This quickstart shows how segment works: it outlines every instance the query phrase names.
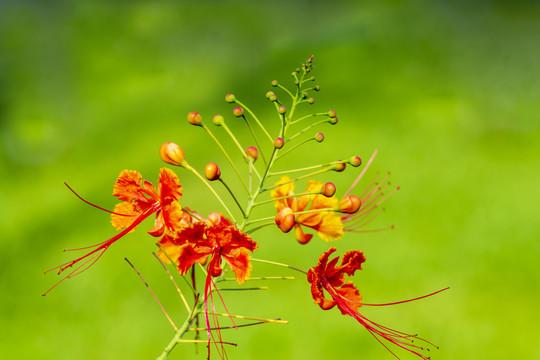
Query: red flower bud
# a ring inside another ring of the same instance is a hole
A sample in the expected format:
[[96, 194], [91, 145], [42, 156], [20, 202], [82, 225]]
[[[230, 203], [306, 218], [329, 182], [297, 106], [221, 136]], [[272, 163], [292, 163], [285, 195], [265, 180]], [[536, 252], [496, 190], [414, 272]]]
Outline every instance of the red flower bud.
[[330, 110], [328, 113], [328, 116], [331, 118], [335, 118], [336, 116], [336, 112], [334, 110]]
[[258, 158], [258, 151], [256, 147], [252, 146], [251, 146], [246, 149], [245, 153], [248, 159], [249, 159], [253, 162], [255, 162]]
[[234, 116], [239, 117], [241, 117], [244, 113], [244, 111], [242, 107], [235, 107], [233, 110], [233, 112]]
[[219, 179], [221, 174], [219, 167], [214, 163], [208, 163], [205, 168], [204, 172], [207, 179], [211, 181], [214, 181]]
[[353, 156], [349, 161], [349, 164], [353, 166], [353, 167], [357, 167], [361, 165], [362, 163], [362, 162], [361, 158], [357, 156]]
[[361, 201], [358, 197], [354, 195], [351, 195], [347, 197], [342, 199], [339, 203], [338, 207], [340, 212], [350, 214], [356, 213], [360, 208], [361, 206]]
[[159, 150], [160, 156], [163, 161], [172, 165], [183, 166], [185, 158], [184, 153], [181, 147], [174, 143], [170, 142], [166, 142], [161, 145]]
[[335, 164], [334, 170], [338, 172], [341, 172], [345, 170], [346, 166], [346, 164], [344, 163], [337, 163], [339, 164]]
[[284, 141], [283, 139], [278, 137], [274, 141], [274, 147], [278, 149], [281, 149], [284, 145]]
[[334, 184], [330, 182], [328, 182], [324, 184], [322, 190], [321, 189], [321, 194], [326, 197], [331, 197], [335, 194], [336, 190], [336, 188]]
[[188, 122], [193, 125], [197, 126], [201, 126], [202, 122], [202, 118], [200, 114], [198, 113], [199, 112], [193, 111], [189, 113], [188, 112], [187, 118]]
[[278, 112], [281, 114], [285, 114], [287, 110], [285, 106], [281, 106], [278, 108]]
[[226, 102], [230, 103], [234, 103], [236, 99], [235, 96], [236, 95], [231, 94], [227, 94], [225, 98]]
[[317, 142], [322, 142], [324, 139], [324, 134], [320, 132], [316, 134], [315, 137], [314, 137]]
[[277, 225], [280, 229], [282, 232], [287, 233], [294, 227], [295, 223], [295, 218], [293, 210], [287, 207], [286, 207], [282, 209], [276, 214], [275, 221]]

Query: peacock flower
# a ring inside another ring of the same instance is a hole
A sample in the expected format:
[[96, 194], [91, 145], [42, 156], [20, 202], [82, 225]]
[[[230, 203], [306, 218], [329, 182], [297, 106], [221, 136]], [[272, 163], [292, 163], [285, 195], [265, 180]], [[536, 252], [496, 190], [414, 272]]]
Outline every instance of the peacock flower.
[[[332, 209], [338, 209], [338, 201], [335, 196], [327, 197], [320, 194], [314, 194], [294, 196], [295, 184], [291, 178], [284, 176], [276, 183], [277, 187], [271, 191], [271, 195], [275, 200], [274, 202], [278, 212], [285, 208], [290, 208], [295, 214], [295, 222], [294, 229], [296, 238], [299, 243], [304, 244], [308, 243], [314, 235], [310, 234], [305, 234], [302, 226], [316, 230], [319, 237], [325, 241], [332, 241], [340, 239], [344, 234], [342, 222], [338, 213]], [[306, 189], [306, 193], [320, 192], [324, 185], [318, 181], [310, 180]]]
[[[413, 299], [385, 304], [367, 304], [362, 302], [362, 296], [351, 280], [347, 281], [345, 274], [352, 277], [357, 270], [361, 270], [366, 259], [362, 251], [354, 250], [346, 252], [338, 266], [339, 256], [329, 260], [330, 255], [337, 250], [333, 246], [320, 256], [318, 264], [310, 269], [307, 274], [307, 279], [311, 284], [311, 291], [314, 301], [324, 310], [328, 310], [336, 306], [342, 314], [351, 316], [363, 326], [390, 352], [397, 357], [382, 341], [382, 338], [426, 360], [429, 358], [418, 351], [429, 350], [428, 346], [435, 346], [426, 340], [413, 335], [391, 329], [370, 320], [359, 313], [360, 306], [375, 306], [392, 305], [417, 300], [448, 289], [446, 288], [430, 294]], [[325, 297], [327, 292], [331, 298]]]
[[48, 290], [44, 295], [65, 280], [83, 272], [92, 266], [112, 244], [134, 229], [144, 220], [153, 214], [157, 214], [153, 228], [148, 231], [152, 236], [171, 236], [179, 225], [182, 217], [182, 209], [178, 201], [182, 194], [182, 188], [178, 178], [172, 170], [165, 168], [161, 168], [157, 191], [150, 182], [143, 180], [139, 172], [131, 170], [122, 170], [113, 188], [113, 195], [123, 202], [116, 205], [114, 211], [108, 211], [83, 199], [75, 193], [82, 200], [91, 205], [100, 209], [111, 213], [111, 223], [118, 230], [124, 229], [113, 237], [103, 242], [84, 248], [71, 250], [94, 249], [83, 256], [49, 270], [58, 269], [59, 274], [69, 268], [78, 265], [74, 270]]

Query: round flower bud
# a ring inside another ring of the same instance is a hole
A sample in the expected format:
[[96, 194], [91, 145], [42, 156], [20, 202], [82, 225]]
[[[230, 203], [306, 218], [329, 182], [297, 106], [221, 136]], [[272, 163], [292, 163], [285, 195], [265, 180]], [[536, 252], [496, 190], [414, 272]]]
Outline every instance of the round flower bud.
[[281, 114], [285, 114], [287, 110], [285, 106], [281, 106], [278, 108], [278, 112]]
[[184, 162], [185, 158], [184, 153], [181, 147], [174, 143], [170, 142], [166, 142], [161, 145], [159, 150], [160, 156], [163, 161], [169, 164], [178, 166], [182, 166]]
[[333, 118], [329, 118], [331, 119], [329, 121], [331, 125], [334, 125], [338, 123], [338, 118], [337, 116]]
[[225, 98], [226, 102], [231, 103], [233, 103], [237, 100], [236, 99], [235, 95], [231, 94], [227, 94]]
[[223, 116], [219, 115], [215, 115], [212, 120], [212, 123], [213, 121], [214, 125], [219, 126], [223, 125], [224, 121], [224, 120]]
[[[293, 77], [297, 75], [297, 72], [295, 71], [290, 74], [293, 76]], [[299, 68], [298, 71], [300, 71]]]
[[361, 165], [362, 163], [362, 162], [361, 158], [357, 156], [353, 156], [349, 161], [349, 164], [353, 166], [353, 167], [357, 167]]
[[344, 163], [337, 163], [339, 164], [335, 164], [334, 170], [338, 172], [341, 172], [345, 170], [346, 166], [346, 164]]
[[278, 85], [278, 81], [277, 80], [273, 80], [271, 83], [272, 86], [275, 87]]
[[304, 99], [308, 97], [308, 93], [305, 91], [304, 90], [301, 94], [302, 99]]
[[258, 151], [256, 147], [252, 146], [251, 146], [246, 149], [245, 153], [247, 157], [247, 159], [251, 161], [251, 162], [255, 162], [258, 158]]
[[315, 91], [320, 91], [320, 86], [318, 85], [317, 84], [314, 88]]
[[311, 76], [310, 79], [311, 81], [315, 81], [315, 76]]
[[334, 184], [330, 182], [328, 182], [324, 184], [321, 190], [321, 194], [326, 197], [331, 197], [335, 194], [336, 190], [336, 188]]
[[220, 214], [216, 212], [213, 212], [209, 214], [206, 220], [207, 220], [207, 222], [208, 226], [212, 226], [219, 225], [221, 221], [221, 216]]
[[317, 142], [322, 142], [324, 139], [324, 134], [320, 132], [316, 134], [314, 138]]
[[300, 80], [296, 79], [295, 82], [296, 85], [299, 85], [300, 84]]
[[294, 227], [295, 223], [295, 218], [293, 210], [287, 207], [286, 207], [282, 209], [276, 214], [275, 219], [276, 224], [279, 228], [279, 229], [285, 233], [287, 233]]
[[233, 112], [234, 116], [239, 117], [241, 117], [244, 113], [244, 111], [242, 107], [235, 107], [233, 110]]
[[204, 171], [205, 175], [206, 178], [210, 181], [214, 181], [219, 179], [221, 174], [220, 170], [217, 164], [211, 162], [207, 164]]
[[361, 205], [361, 201], [358, 197], [354, 195], [350, 195], [340, 201], [338, 207], [340, 212], [342, 213], [353, 214], [357, 212], [360, 209]]
[[274, 140], [274, 147], [278, 149], [281, 149], [284, 145], [284, 140], [281, 138], [279, 137]]
[[270, 95], [268, 99], [272, 102], [278, 101], [277, 100], [277, 96], [275, 94], [271, 94], [273, 95]]
[[334, 110], [330, 110], [329, 112], [328, 110], [328, 116], [331, 118], [335, 118], [336, 116], [336, 112]]
[[269, 99], [271, 99], [269, 98], [273, 95], [275, 95], [273, 91], [268, 91], [266, 94], [266, 98]]
[[198, 112], [194, 111], [188, 113], [187, 118], [188, 122], [193, 125], [197, 126], [201, 126], [202, 122], [202, 118], [200, 114]]
[[311, 97], [307, 99], [307, 100], [309, 104], [313, 104], [315, 100], [313, 99], [315, 98]]

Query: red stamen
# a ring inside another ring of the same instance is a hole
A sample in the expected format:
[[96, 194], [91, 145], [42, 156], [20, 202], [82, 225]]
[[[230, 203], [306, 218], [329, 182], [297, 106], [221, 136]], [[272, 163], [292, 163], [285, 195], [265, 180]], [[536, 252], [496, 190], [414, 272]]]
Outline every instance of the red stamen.
[[438, 293], [448, 289], [449, 287], [439, 290], [430, 294], [408, 300], [384, 304], [360, 304], [344, 297], [335, 290], [326, 279], [322, 279], [322, 285], [336, 302], [339, 308], [355, 319], [369, 331], [371, 335], [395, 357], [400, 358], [382, 342], [381, 338], [386, 340], [426, 360], [430, 358], [421, 354], [416, 350], [425, 350], [429, 351], [429, 349], [412, 343], [415, 339], [437, 348], [434, 344], [420, 337], [395, 330], [371, 321], [359, 313], [356, 309], [359, 305], [379, 306], [386, 305], [391, 305], [403, 303], [421, 299]]
[[[96, 247], [95, 249], [81, 257], [48, 270], [44, 272], [46, 273], [53, 270], [58, 269], [58, 274], [62, 273], [62, 272], [83, 260], [89, 257], [91, 258], [83, 263], [73, 271], [63, 278], [43, 294], [42, 295], [44, 296], [58, 285], [65, 280], [81, 273], [85, 271], [93, 265], [103, 254], [109, 247], [111, 245], [118, 240], [131, 231], [145, 219], [149, 216], [161, 209], [161, 205], [159, 202], [155, 202], [150, 208], [138, 216], [128, 227], [118, 234], [106, 241], [86, 248]], [[85, 267], [89, 262], [91, 262], [91, 264]], [[83, 266], [85, 269], [80, 270]]]
[[65, 182], [64, 183], [68, 189], [76, 195], [79, 199], [88, 204], [99, 209], [109, 213], [121, 216], [131, 216], [133, 215], [122, 214], [111, 211], [94, 204], [88, 201], [83, 198], [78, 194]]

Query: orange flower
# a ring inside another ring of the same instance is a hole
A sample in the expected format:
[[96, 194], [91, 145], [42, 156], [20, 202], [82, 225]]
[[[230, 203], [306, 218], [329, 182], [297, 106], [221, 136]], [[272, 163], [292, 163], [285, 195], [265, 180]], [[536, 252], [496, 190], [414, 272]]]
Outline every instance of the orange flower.
[[44, 295], [64, 280], [81, 273], [91, 267], [111, 245], [129, 232], [133, 231], [141, 222], [152, 214], [156, 213], [156, 219], [153, 228], [147, 232], [154, 236], [168, 235], [174, 232], [180, 222], [182, 215], [182, 209], [178, 201], [182, 194], [182, 188], [175, 173], [169, 169], [162, 167], [158, 184], [158, 191], [149, 181], [143, 180], [139, 172], [124, 169], [120, 174], [113, 188], [113, 195], [124, 202], [116, 205], [114, 213], [88, 202], [81, 198], [85, 202], [100, 209], [111, 212], [111, 221], [116, 230], [125, 229], [113, 237], [101, 243], [87, 247], [82, 249], [94, 248], [90, 252], [83, 256], [54, 268], [50, 270], [58, 269], [58, 274], [84, 260], [81, 264], [46, 292]]
[[[305, 244], [309, 242], [313, 236], [312, 234], [305, 234], [302, 228], [302, 225], [316, 230], [319, 236], [325, 241], [332, 241], [340, 239], [343, 235], [343, 226], [339, 214], [334, 211], [322, 210], [323, 209], [336, 209], [338, 205], [338, 201], [335, 196], [327, 197], [319, 194], [303, 195], [293, 197], [295, 185], [292, 179], [285, 176], [280, 179], [276, 184], [278, 187], [271, 191], [271, 196], [276, 199], [275, 204], [279, 213], [284, 208], [290, 208], [295, 213], [306, 211], [314, 211], [307, 213], [295, 215], [295, 235], [298, 242]], [[310, 180], [307, 185], [306, 192], [315, 192], [322, 190], [323, 184], [314, 180]], [[319, 209], [323, 211], [316, 211]]]
[[113, 195], [124, 201], [116, 205], [114, 211], [111, 215], [111, 223], [118, 230], [128, 227], [141, 215], [156, 212], [156, 219], [153, 228], [148, 231], [150, 235], [158, 237], [166, 233], [171, 234], [178, 226], [183, 215], [182, 209], [178, 201], [182, 194], [182, 188], [178, 178], [174, 172], [167, 168], [162, 168], [158, 182], [158, 191], [149, 181], [143, 180], [139, 172], [130, 170], [123, 170], [115, 183], [113, 190]]
[[[371, 321], [359, 313], [359, 309], [362, 305], [369, 306], [375, 306], [392, 305], [416, 300], [433, 295], [448, 288], [420, 297], [408, 300], [384, 304], [370, 304], [362, 303], [362, 297], [352, 281], [346, 281], [345, 274], [352, 276], [358, 270], [362, 270], [361, 265], [366, 261], [362, 251], [355, 250], [346, 252], [341, 261], [341, 265], [337, 266], [339, 256], [329, 261], [330, 255], [337, 250], [333, 246], [319, 257], [319, 263], [308, 271], [307, 279], [311, 284], [312, 297], [323, 310], [329, 310], [336, 305], [343, 315], [348, 315], [354, 318], [361, 324], [388, 350], [397, 357], [388, 347], [381, 342], [381, 338], [386, 340], [426, 360], [429, 358], [418, 352], [427, 349], [413, 342], [419, 340], [428, 346], [434, 346], [428, 341], [413, 335], [394, 330]], [[330, 295], [330, 299], [326, 298], [324, 290]]]

